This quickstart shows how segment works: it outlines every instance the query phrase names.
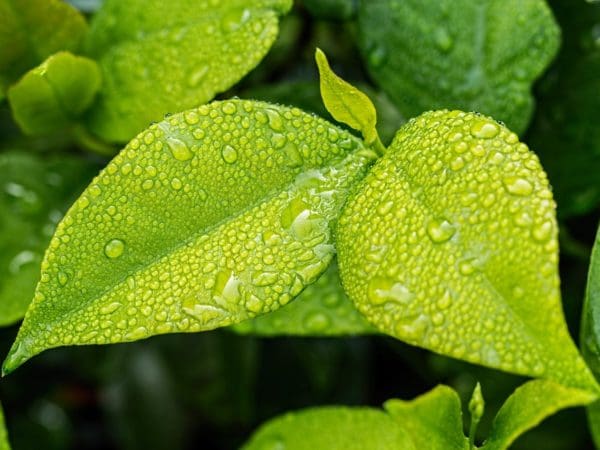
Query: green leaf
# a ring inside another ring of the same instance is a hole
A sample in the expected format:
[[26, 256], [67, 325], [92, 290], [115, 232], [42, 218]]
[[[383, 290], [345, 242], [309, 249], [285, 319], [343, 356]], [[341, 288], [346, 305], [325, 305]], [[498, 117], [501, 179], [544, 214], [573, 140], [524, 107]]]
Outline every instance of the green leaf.
[[482, 392], [480, 383], [478, 382], [475, 387], [468, 405], [470, 416], [471, 424], [470, 422], [469, 437], [469, 449], [475, 449], [475, 439], [479, 423], [484, 413], [485, 409], [485, 403]]
[[98, 62], [102, 70], [103, 88], [97, 104], [90, 114], [88, 123], [92, 131], [105, 140], [121, 142], [127, 141], [153, 121], [161, 120], [165, 114], [181, 111], [204, 103], [233, 85], [260, 62], [275, 40], [278, 30], [278, 15], [285, 13], [291, 6], [291, 0], [258, 0], [250, 1], [234, 0], [216, 3], [208, 0], [179, 0], [167, 2], [160, 0], [107, 0], [93, 19], [88, 40], [88, 51]]
[[417, 450], [405, 429], [383, 411], [371, 408], [349, 407], [320, 407], [289, 413], [271, 420], [260, 427], [241, 450], [259, 450], [274, 449], [297, 450], [362, 450], [366, 449], [389, 450]]
[[4, 418], [4, 416], [1, 404], [0, 405], [0, 450], [10, 450], [10, 446], [8, 441], [8, 437], [5, 423]]
[[[591, 256], [585, 299], [582, 315], [581, 336], [580, 338], [582, 354], [588, 365], [596, 377], [600, 376], [600, 228], [599, 226]], [[600, 402], [596, 402], [588, 407], [588, 418], [592, 434], [597, 447], [600, 447]]]
[[65, 52], [60, 52], [51, 56], [39, 66], [30, 71], [8, 90], [8, 97], [15, 120], [26, 134], [38, 134], [49, 133], [65, 127], [75, 121], [91, 104], [100, 87], [101, 82], [99, 69], [96, 63], [92, 60]]
[[400, 130], [383, 158], [379, 160], [346, 204], [337, 228], [337, 240], [340, 274], [347, 293], [367, 319], [382, 331], [409, 343], [449, 356], [519, 374], [553, 379], [569, 386], [596, 391], [597, 384], [571, 340], [562, 313], [559, 288], [557, 227], [554, 204], [546, 176], [536, 156], [509, 130], [492, 120], [473, 113], [439, 111], [426, 113], [411, 121]]
[[290, 335], [294, 336], [341, 336], [355, 334], [369, 334], [377, 332], [356, 309], [354, 305], [346, 295], [342, 287], [338, 272], [337, 263], [332, 263], [316, 282], [310, 285], [292, 302], [274, 312], [245, 321], [233, 326], [234, 330], [239, 333], [266, 336]]
[[44, 349], [63, 345], [111, 343], [136, 340], [156, 334], [207, 330], [239, 322], [285, 305], [325, 270], [334, 254], [330, 222], [336, 219], [350, 189], [365, 173], [375, 154], [363, 148], [359, 140], [323, 120], [299, 110], [257, 102], [236, 100], [214, 103], [181, 113], [155, 124], [131, 141], [90, 185], [60, 223], [44, 259], [41, 278], [34, 299], [4, 367], [7, 372]]
[[508, 398], [494, 419], [489, 436], [481, 450], [505, 450], [523, 433], [538, 425], [541, 421], [562, 409], [575, 406], [585, 405], [596, 399], [597, 395], [577, 389], [569, 388], [548, 380], [533, 380], [522, 385]]
[[74, 156], [58, 156], [46, 161], [29, 153], [12, 151], [0, 154], [0, 325], [7, 325], [22, 318], [33, 296], [35, 286], [39, 280], [42, 257], [57, 224], [73, 199], [77, 196], [92, 177], [93, 165]]
[[553, 18], [551, 11], [543, 0], [415, 0], [372, 0], [360, 2], [359, 15], [360, 45], [371, 75], [396, 103], [402, 113], [410, 117], [430, 109], [456, 108], [488, 114], [504, 122], [517, 133], [522, 133], [529, 122], [535, 104], [529, 88], [546, 68], [558, 49], [560, 31]]
[[460, 400], [456, 392], [448, 386], [439, 385], [427, 393], [420, 396], [411, 401], [407, 401], [395, 399], [387, 401], [383, 406], [387, 411], [410, 436], [416, 449], [445, 450], [463, 450], [468, 448], [468, 441], [464, 435]]
[[337, 121], [348, 125], [352, 128], [361, 132], [367, 145], [373, 144], [378, 138], [376, 127], [377, 118], [375, 108], [370, 100], [366, 95], [350, 84], [336, 75], [331, 69], [324, 53], [319, 49], [317, 49], [315, 55], [320, 75], [320, 86], [322, 99], [327, 109]]
[[87, 31], [87, 25], [84, 18], [75, 8], [60, 0], [0, 0], [0, 50], [0, 98], [9, 85], [20, 77], [24, 72], [40, 63], [47, 57], [60, 50], [66, 50], [75, 51], [79, 48], [80, 42]]

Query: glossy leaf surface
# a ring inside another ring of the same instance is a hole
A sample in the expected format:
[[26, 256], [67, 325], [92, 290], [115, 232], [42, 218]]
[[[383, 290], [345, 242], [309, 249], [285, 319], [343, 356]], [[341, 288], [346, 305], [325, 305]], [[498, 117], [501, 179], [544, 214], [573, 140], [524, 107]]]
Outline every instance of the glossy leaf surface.
[[588, 392], [568, 388], [548, 380], [533, 380], [517, 388], [504, 404], [494, 419], [489, 437], [481, 448], [485, 450], [503, 450], [508, 448], [521, 434], [538, 425], [541, 421], [562, 409], [575, 406], [587, 405], [598, 396]]
[[153, 121], [161, 120], [166, 113], [174, 113], [205, 103], [237, 82], [260, 62], [275, 40], [278, 30], [278, 15], [285, 13], [291, 6], [291, 0], [254, 0], [249, 2], [240, 0], [181, 0], [166, 2], [159, 0], [107, 0], [95, 16], [91, 26], [87, 50], [99, 63], [102, 70], [103, 88], [97, 104], [90, 114], [89, 123], [92, 131], [105, 140], [120, 142], [127, 141]]
[[0, 58], [0, 99], [9, 85], [18, 79], [24, 72], [40, 63], [47, 57], [60, 50], [76, 51], [87, 30], [87, 25], [83, 16], [74, 8], [62, 0], [0, 0]]
[[22, 318], [31, 300], [40, 275], [40, 268], [42, 257], [57, 224], [71, 203], [91, 179], [96, 169], [94, 165], [79, 158], [65, 155], [45, 160], [27, 153], [14, 151], [0, 154], [0, 325], [7, 325]]
[[446, 386], [441, 385], [411, 401], [407, 401], [395, 399], [387, 401], [383, 406], [387, 411], [410, 436], [417, 449], [444, 450], [464, 450], [468, 448], [468, 441], [462, 432], [463, 427], [461, 405], [459, 397], [454, 390]]
[[99, 68], [94, 61], [83, 57], [73, 55], [67, 52], [60, 52], [51, 56], [39, 66], [30, 71], [9, 89], [8, 97], [15, 120], [26, 134], [39, 134], [48, 133], [64, 127], [76, 120], [92, 102], [101, 85]]
[[491, 119], [471, 113], [439, 111], [424, 114], [405, 125], [399, 132], [383, 158], [379, 160], [348, 202], [339, 221], [337, 241], [341, 277], [347, 292], [362, 313], [381, 330], [404, 341], [450, 356], [520, 374], [553, 379], [570, 386], [596, 391], [597, 385], [570, 338], [561, 309], [558, 272], [558, 250], [555, 206], [546, 176], [536, 156], [510, 131]]
[[456, 108], [488, 114], [504, 122], [517, 133], [522, 133], [528, 124], [535, 104], [530, 91], [532, 83], [547, 67], [558, 49], [560, 32], [544, 0], [459, 0], [372, 0], [362, 2], [359, 10], [360, 44], [371, 75], [397, 104], [402, 113], [410, 117], [430, 109]]
[[336, 263], [332, 263], [316, 282], [308, 286], [293, 302], [278, 310], [232, 326], [235, 331], [244, 334], [251, 334], [265, 336], [289, 335], [294, 336], [340, 336], [358, 334], [369, 334], [377, 332], [357, 310], [342, 288]]
[[235, 100], [215, 103], [172, 116], [138, 135], [93, 181], [58, 226], [43, 263], [41, 282], [4, 368], [9, 371], [43, 349], [64, 345], [130, 341], [161, 333], [209, 330], [275, 310], [286, 304], [324, 271], [334, 255], [330, 222], [336, 219], [350, 187], [363, 177], [374, 155], [362, 147], [361, 141], [325, 121], [296, 109], [248, 101]]

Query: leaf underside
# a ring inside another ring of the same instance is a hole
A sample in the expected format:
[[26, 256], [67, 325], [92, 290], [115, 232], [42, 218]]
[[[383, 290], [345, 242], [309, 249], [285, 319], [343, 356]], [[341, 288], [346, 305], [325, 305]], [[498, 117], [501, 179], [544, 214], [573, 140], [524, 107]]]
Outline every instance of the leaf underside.
[[381, 330], [404, 341], [453, 357], [520, 374], [554, 379], [566, 385], [595, 391], [597, 385], [571, 340], [562, 314], [559, 289], [557, 229], [554, 204], [547, 180], [536, 156], [511, 132], [491, 119], [471, 113], [441, 111], [422, 114], [400, 130], [384, 157], [377, 162], [346, 205], [339, 221], [337, 243], [341, 277], [347, 292], [362, 313]]
[[206, 330], [228, 325], [274, 310], [287, 303], [325, 270], [334, 254], [330, 222], [336, 219], [350, 187], [363, 177], [374, 154], [362, 147], [361, 141], [321, 119], [291, 108], [250, 101], [237, 100], [213, 103], [169, 117], [137, 136], [94, 180], [59, 224], [42, 264], [41, 282], [4, 368], [7, 372], [42, 350], [62, 345], [110, 343], [140, 339], [154, 334]]

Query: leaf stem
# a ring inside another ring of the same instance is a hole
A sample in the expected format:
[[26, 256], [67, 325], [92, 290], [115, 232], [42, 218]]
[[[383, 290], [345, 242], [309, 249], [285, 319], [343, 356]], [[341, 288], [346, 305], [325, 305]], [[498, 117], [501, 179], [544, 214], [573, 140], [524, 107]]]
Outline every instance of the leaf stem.
[[370, 148], [376, 152], [379, 157], [383, 156], [386, 152], [386, 148], [381, 141], [378, 135], [376, 135], [376, 137], [374, 141], [369, 145]]

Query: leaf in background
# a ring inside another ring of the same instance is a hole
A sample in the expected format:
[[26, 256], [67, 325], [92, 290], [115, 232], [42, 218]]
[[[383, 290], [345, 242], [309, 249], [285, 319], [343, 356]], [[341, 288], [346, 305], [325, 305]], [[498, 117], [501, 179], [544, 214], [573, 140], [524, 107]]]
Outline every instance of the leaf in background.
[[406, 342], [457, 358], [520, 374], [553, 379], [570, 386], [594, 391], [599, 388], [570, 338], [562, 313], [559, 288], [557, 228], [554, 203], [546, 176], [536, 156], [509, 130], [489, 118], [471, 113], [438, 111], [426, 113], [411, 121], [400, 130], [384, 157], [377, 162], [344, 207], [337, 229], [337, 244], [341, 278], [347, 293], [367, 319], [382, 331]]
[[532, 114], [534, 102], [530, 92], [531, 85], [546, 68], [558, 49], [560, 31], [554, 20], [551, 12], [543, 0], [485, 0], [475, 2], [471, 0], [373, 0], [362, 2], [359, 11], [360, 44], [369, 70], [372, 76], [396, 103], [402, 113], [410, 117], [430, 109], [456, 108], [488, 114], [507, 123], [510, 128], [519, 133], [525, 130]]
[[[600, 228], [599, 226], [591, 256], [586, 293], [582, 315], [580, 343], [582, 353], [588, 365], [596, 377], [600, 376]], [[596, 402], [588, 407], [588, 418], [590, 425], [591, 432], [597, 447], [600, 447], [600, 402]]]
[[597, 177], [600, 172], [600, 128], [597, 121], [600, 116], [600, 23], [600, 4], [588, 5], [581, 3], [575, 5], [569, 0], [554, 0], [555, 12], [563, 30], [564, 44], [556, 62], [541, 84], [537, 95], [539, 107], [527, 139], [539, 154], [549, 176], [558, 205], [559, 216], [565, 217], [587, 213], [600, 205], [600, 184]]
[[387, 414], [380, 410], [372, 408], [348, 407], [322, 407], [303, 410], [286, 414], [271, 420], [262, 425], [240, 450], [264, 450], [268, 449], [303, 450], [362, 450], [366, 449], [389, 450], [417, 450], [406, 430]]
[[87, 31], [87, 25], [83, 16], [73, 7], [60, 0], [0, 0], [0, 58], [0, 100], [10, 84], [18, 79], [24, 72], [40, 63], [47, 57], [60, 50], [66, 50], [75, 51], [79, 48], [80, 42]]
[[0, 404], [0, 450], [10, 450], [10, 445], [9, 445], [7, 432], [5, 424], [3, 410], [2, 411], [2, 406]]
[[585, 405], [596, 399], [598, 395], [576, 389], [569, 388], [548, 380], [533, 380], [522, 385], [508, 398], [494, 419], [489, 437], [481, 448], [483, 450], [503, 450], [508, 448], [519, 436], [537, 425], [543, 420], [560, 410], [569, 407]]
[[463, 450], [468, 448], [468, 441], [463, 432], [463, 425], [460, 399], [455, 391], [448, 386], [440, 385], [430, 391], [410, 401], [396, 399], [388, 400], [384, 405], [385, 410], [397, 421], [399, 426], [409, 434], [417, 449], [444, 450]]
[[74, 121], [89, 107], [101, 84], [99, 68], [94, 61], [83, 57], [73, 55], [67, 52], [60, 52], [51, 56], [39, 66], [33, 69], [23, 76], [15, 85], [11, 86], [8, 92], [8, 97], [15, 120], [26, 134], [41, 134], [53, 132], [65, 127]]
[[298, 110], [257, 102], [235, 100], [215, 103], [181, 113], [155, 124], [131, 141], [90, 185], [60, 223], [42, 264], [42, 275], [34, 299], [4, 367], [7, 372], [44, 349], [65, 345], [132, 341], [156, 334], [207, 330], [231, 324], [275, 310], [290, 301], [326, 269], [334, 254], [330, 222], [336, 219], [349, 189], [363, 177], [375, 153], [362, 148], [362, 142], [326, 121]]
[[340, 336], [358, 334], [371, 334], [377, 332], [357, 310], [342, 288], [336, 263], [332, 263], [316, 282], [308, 286], [293, 302], [278, 310], [240, 323], [232, 327], [237, 333], [265, 336], [289, 335], [294, 336]]
[[98, 61], [102, 71], [103, 87], [97, 103], [89, 114], [89, 125], [92, 131], [105, 140], [121, 142], [127, 141], [153, 121], [161, 120], [165, 114], [184, 110], [205, 103], [237, 82], [260, 62], [275, 40], [278, 30], [278, 16], [288, 11], [291, 6], [291, 0], [222, 1], [217, 4], [208, 0], [179, 0], [167, 2], [160, 0], [107, 0], [93, 18], [88, 41], [88, 53]]
[[7, 325], [22, 318], [33, 296], [36, 284], [39, 280], [42, 257], [57, 224], [70, 204], [92, 177], [96, 169], [94, 165], [77, 157], [67, 155], [55, 157], [47, 161], [28, 153], [12, 151], [0, 154], [0, 325]]

